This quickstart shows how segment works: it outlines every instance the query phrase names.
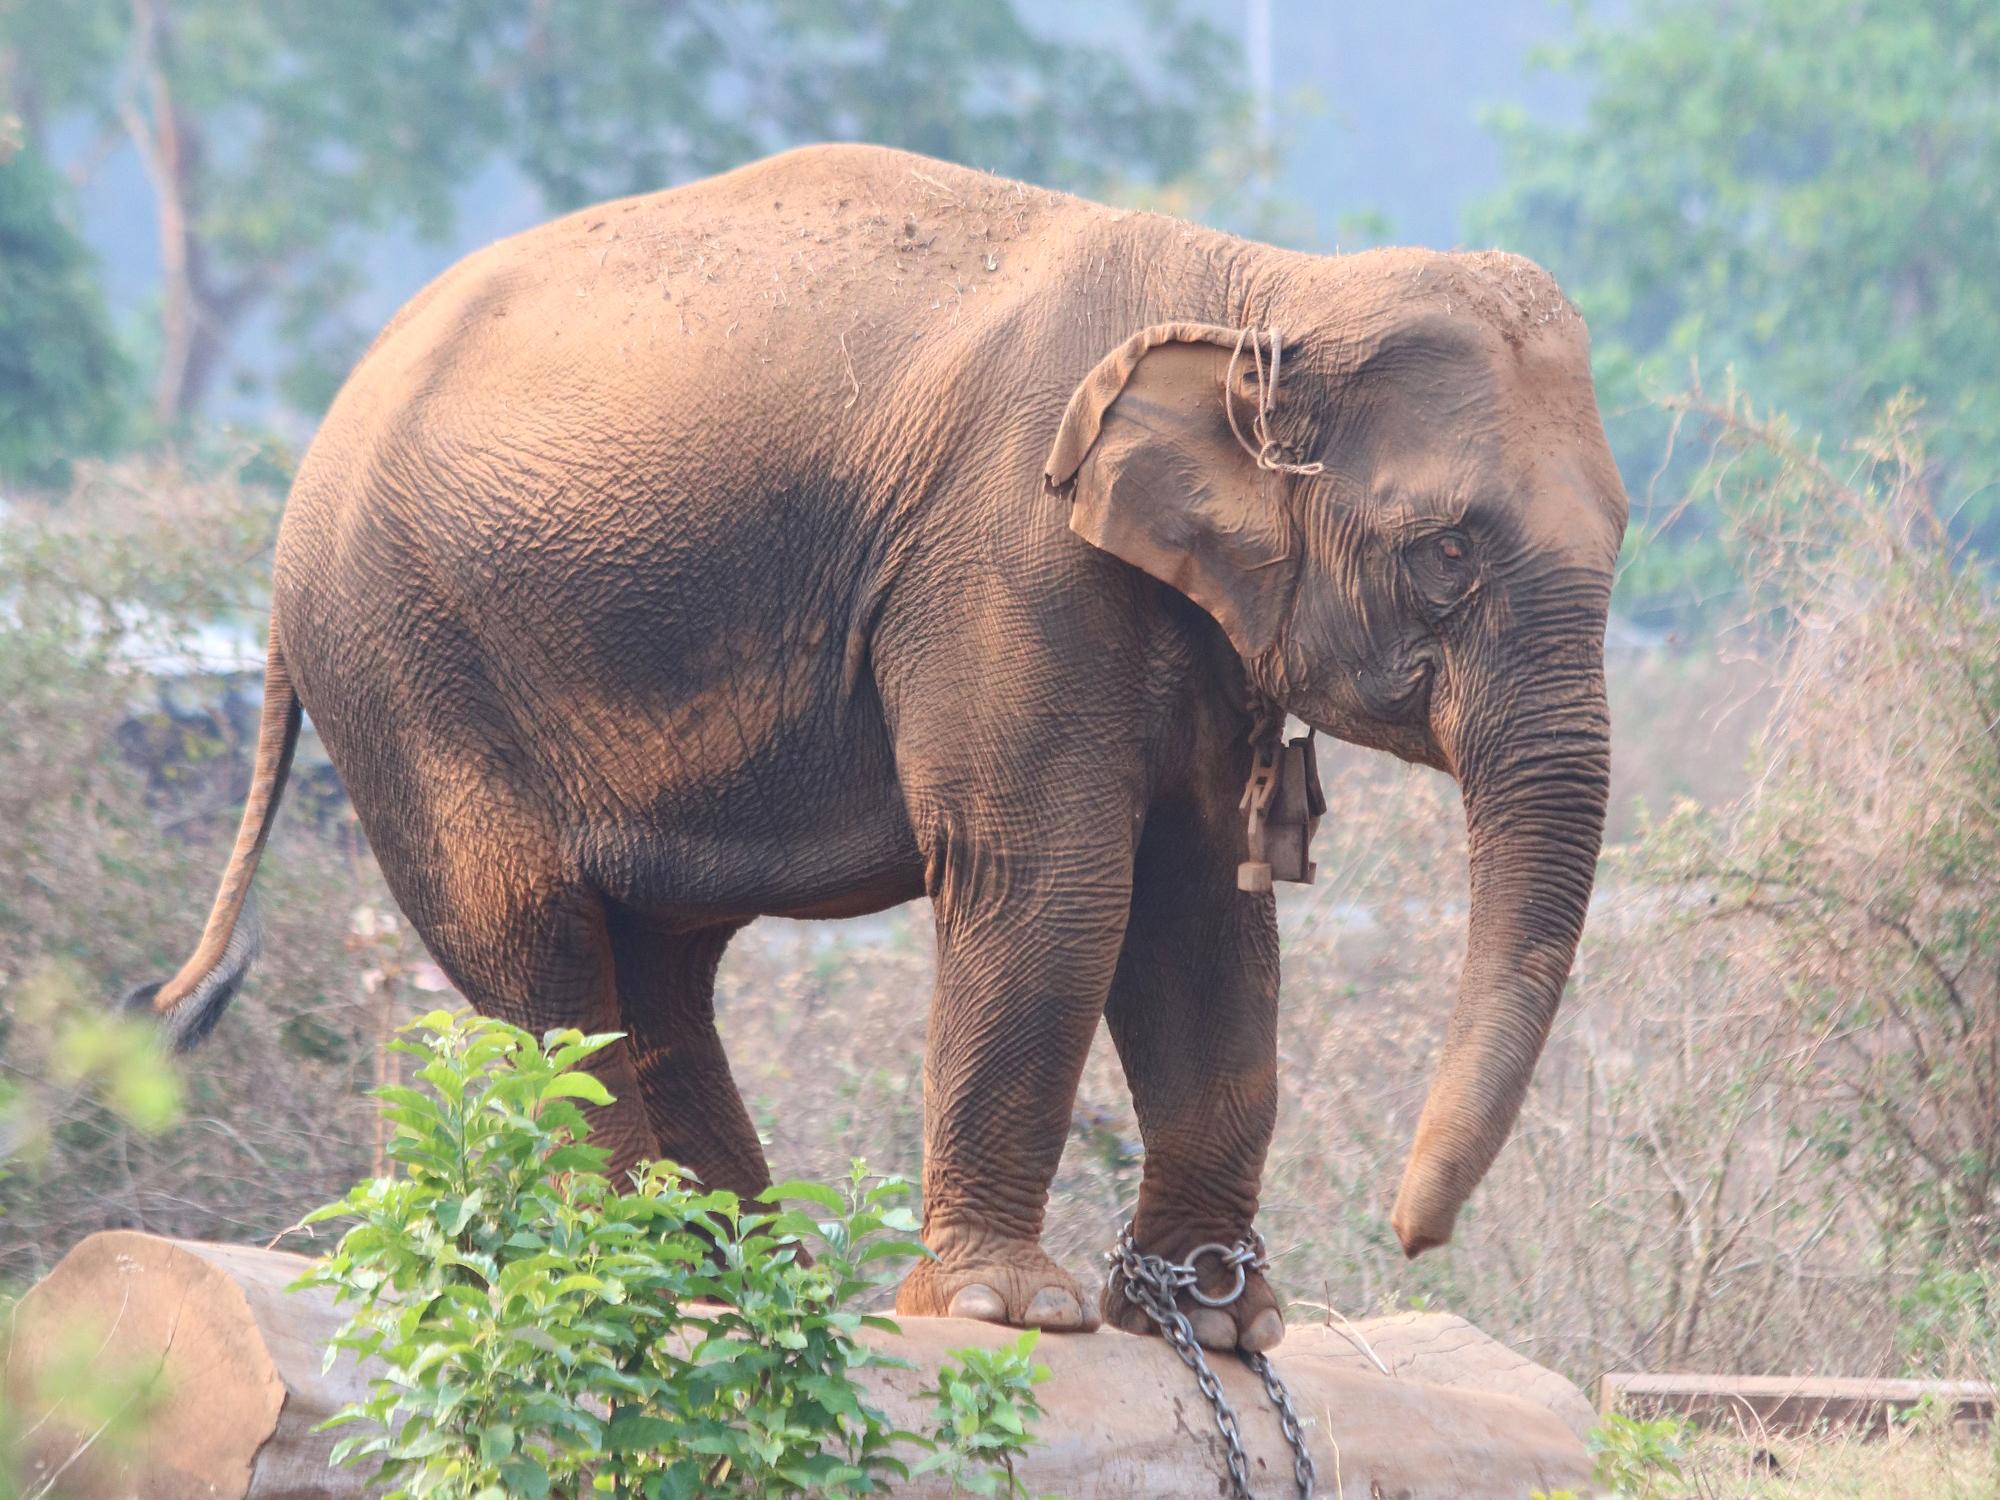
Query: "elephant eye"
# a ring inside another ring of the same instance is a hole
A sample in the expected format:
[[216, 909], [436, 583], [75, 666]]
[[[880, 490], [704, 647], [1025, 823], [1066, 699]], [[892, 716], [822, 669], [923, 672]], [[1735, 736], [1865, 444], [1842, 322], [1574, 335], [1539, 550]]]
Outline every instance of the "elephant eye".
[[1421, 594], [1438, 611], [1447, 612], [1463, 601], [1476, 584], [1477, 574], [1470, 540], [1462, 531], [1444, 530], [1421, 537], [1410, 550], [1408, 557], [1410, 570]]
[[1446, 577], [1469, 577], [1472, 571], [1470, 539], [1462, 532], [1454, 529], [1435, 532], [1421, 540], [1418, 545], [1419, 553], [1434, 571]]

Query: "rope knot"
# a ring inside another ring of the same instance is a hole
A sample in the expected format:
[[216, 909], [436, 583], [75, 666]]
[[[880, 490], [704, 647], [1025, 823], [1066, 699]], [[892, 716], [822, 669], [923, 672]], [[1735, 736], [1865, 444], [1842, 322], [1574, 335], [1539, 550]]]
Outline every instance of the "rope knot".
[[[1292, 460], [1287, 450], [1271, 434], [1269, 421], [1272, 399], [1279, 380], [1282, 354], [1281, 332], [1276, 326], [1262, 332], [1246, 325], [1239, 331], [1225, 377], [1225, 409], [1233, 435], [1260, 470], [1309, 477], [1323, 473], [1324, 464], [1317, 461], [1301, 463]], [[1256, 409], [1251, 421], [1251, 434], [1256, 440], [1254, 445], [1239, 425], [1235, 408], [1234, 376], [1246, 343], [1251, 351], [1256, 379]], [[1263, 333], [1268, 333], [1270, 361], [1267, 377], [1263, 351]]]

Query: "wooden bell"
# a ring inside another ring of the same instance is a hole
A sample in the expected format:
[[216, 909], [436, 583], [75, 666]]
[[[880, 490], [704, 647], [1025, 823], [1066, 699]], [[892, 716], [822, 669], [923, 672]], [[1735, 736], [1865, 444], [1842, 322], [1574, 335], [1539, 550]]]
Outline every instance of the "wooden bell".
[[1310, 857], [1310, 845], [1326, 806], [1317, 770], [1312, 733], [1284, 744], [1274, 740], [1258, 747], [1240, 807], [1247, 813], [1247, 859], [1239, 865], [1237, 884], [1241, 891], [1256, 893], [1272, 890], [1274, 880], [1313, 884], [1317, 867]]

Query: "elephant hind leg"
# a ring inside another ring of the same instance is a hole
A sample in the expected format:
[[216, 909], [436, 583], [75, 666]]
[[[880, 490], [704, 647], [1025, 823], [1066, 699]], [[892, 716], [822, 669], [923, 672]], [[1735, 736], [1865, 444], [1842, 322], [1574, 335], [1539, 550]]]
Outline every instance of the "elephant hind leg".
[[614, 908], [608, 920], [621, 1028], [627, 1033], [640, 1096], [661, 1157], [677, 1162], [705, 1185], [752, 1198], [772, 1182], [762, 1147], [735, 1083], [714, 1018], [714, 984], [723, 953], [741, 923], [688, 933], [671, 931], [643, 917]]
[[[442, 968], [476, 1011], [540, 1035], [551, 1028], [573, 1027], [592, 1034], [621, 1030], [603, 901], [585, 887], [551, 877], [540, 881], [510, 878], [511, 863], [474, 878], [472, 861], [443, 864], [454, 873], [438, 880], [439, 863], [426, 864], [424, 883], [415, 889], [391, 878], [399, 899]], [[588, 1109], [591, 1143], [610, 1151], [608, 1170], [615, 1181], [658, 1152], [640, 1098], [629, 1042], [620, 1039], [586, 1064], [615, 1098], [612, 1105]]]

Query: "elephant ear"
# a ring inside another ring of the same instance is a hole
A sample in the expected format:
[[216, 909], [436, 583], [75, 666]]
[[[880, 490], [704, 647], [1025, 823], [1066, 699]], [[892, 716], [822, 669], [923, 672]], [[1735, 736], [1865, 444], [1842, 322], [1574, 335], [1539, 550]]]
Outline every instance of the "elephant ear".
[[1101, 360], [1070, 398], [1046, 466], [1046, 480], [1055, 490], [1073, 486], [1070, 528], [1088, 542], [1179, 590], [1211, 614], [1246, 660], [1275, 644], [1295, 574], [1291, 525], [1282, 497], [1283, 477], [1261, 468], [1232, 430], [1224, 389], [1234, 362], [1238, 413], [1257, 411], [1254, 363], [1248, 349], [1232, 361], [1242, 336], [1238, 330], [1196, 323], [1164, 323], [1141, 330]]

